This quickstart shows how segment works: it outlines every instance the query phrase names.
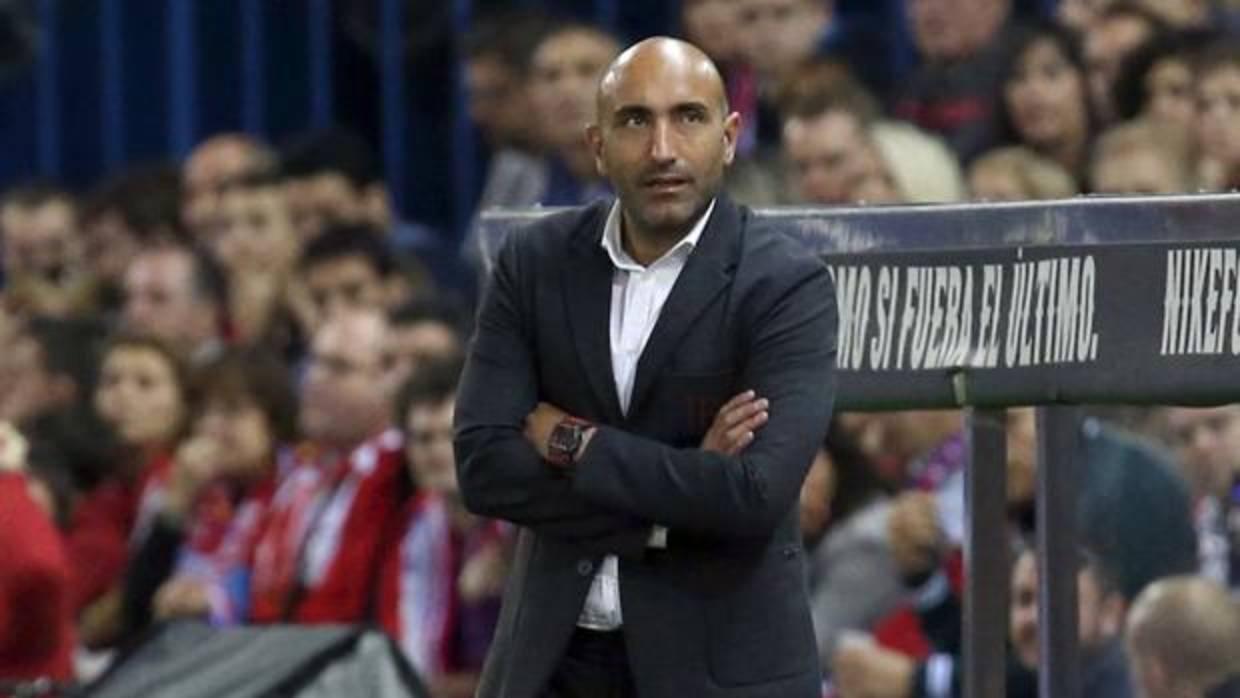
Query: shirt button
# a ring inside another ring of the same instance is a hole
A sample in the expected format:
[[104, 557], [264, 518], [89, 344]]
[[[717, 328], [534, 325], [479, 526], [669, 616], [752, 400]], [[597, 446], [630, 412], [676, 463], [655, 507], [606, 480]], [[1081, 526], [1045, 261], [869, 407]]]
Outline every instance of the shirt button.
[[594, 566], [593, 562], [587, 559], [580, 559], [577, 564], [577, 571], [580, 576], [590, 576], [594, 570]]

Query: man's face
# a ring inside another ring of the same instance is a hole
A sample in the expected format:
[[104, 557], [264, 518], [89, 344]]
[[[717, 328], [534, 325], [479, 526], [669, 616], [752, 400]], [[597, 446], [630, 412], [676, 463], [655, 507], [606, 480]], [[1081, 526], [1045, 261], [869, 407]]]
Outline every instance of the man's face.
[[613, 183], [623, 205], [626, 222], [650, 234], [666, 238], [680, 238], [720, 190], [725, 169], [734, 158], [739, 115], [725, 113], [723, 91], [715, 74], [696, 68], [684, 55], [680, 61], [661, 54], [645, 54], [620, 68], [607, 96], [599, 101], [598, 124], [589, 130], [599, 172]]
[[1114, 116], [1112, 91], [1124, 61], [1129, 54], [1150, 38], [1153, 28], [1137, 16], [1118, 16], [1095, 23], [1085, 35], [1084, 49], [1091, 99], [1096, 113], [1105, 120], [1111, 120]]
[[381, 314], [371, 311], [354, 311], [329, 319], [314, 336], [311, 348], [303, 390], [300, 415], [301, 428], [308, 438], [341, 448], [351, 447], [373, 435], [386, 423], [392, 390], [387, 380], [386, 322]]
[[1196, 117], [1193, 69], [1184, 58], [1172, 57], [1157, 61], [1146, 74], [1145, 85], [1147, 97], [1146, 107], [1149, 116], [1160, 121], [1189, 130], [1193, 127]]
[[[1026, 551], [1020, 556], [1013, 571], [1010, 604], [1010, 640], [1017, 659], [1025, 668], [1036, 669], [1039, 657], [1038, 634], [1038, 577], [1036, 558], [1032, 552]], [[1116, 637], [1122, 626], [1122, 603], [1114, 593], [1104, 594], [1094, 574], [1088, 567], [1077, 574], [1078, 614], [1078, 640], [1081, 650], [1086, 654], [1094, 652]]]
[[860, 122], [852, 113], [841, 110], [831, 110], [817, 117], [790, 119], [785, 128], [783, 141], [784, 155], [789, 165], [794, 189], [802, 200], [808, 203], [835, 204], [851, 203], [854, 186], [862, 180], [865, 174], [867, 160], [865, 151], [868, 138]]
[[596, 91], [600, 77], [618, 51], [618, 46], [606, 37], [588, 31], [568, 31], [548, 37], [536, 50], [532, 63], [529, 87], [531, 100], [544, 145], [554, 149], [570, 149], [585, 147], [585, 130], [594, 112]]
[[371, 223], [369, 205], [365, 191], [359, 191], [344, 175], [333, 173], [322, 173], [288, 180], [285, 186], [285, 195], [294, 226], [303, 242], [315, 239], [329, 224], [354, 224]]
[[813, 56], [827, 26], [830, 15], [828, 8], [829, 0], [740, 0], [737, 7], [739, 24], [743, 29], [737, 37], [743, 56], [764, 76], [776, 80]]
[[0, 421], [19, 425], [55, 406], [56, 394], [54, 378], [47, 372], [40, 346], [34, 339], [26, 335], [19, 335], [0, 359]]
[[1240, 164], [1240, 66], [1231, 65], [1215, 69], [1199, 77], [1197, 86], [1199, 139], [1202, 145], [1202, 150], [1226, 166], [1233, 167]]
[[415, 404], [410, 409], [404, 426], [406, 431], [406, 454], [413, 472], [414, 480], [420, 488], [455, 497], [459, 491], [455, 467], [452, 424], [453, 418], [454, 398], [438, 403]]
[[0, 230], [3, 234], [3, 251], [4, 271], [11, 278], [16, 275], [32, 273], [51, 281], [57, 281], [67, 272], [72, 271], [80, 259], [80, 248], [76, 227], [76, 218], [69, 202], [52, 200], [41, 205], [29, 207], [12, 204], [0, 209]]
[[186, 161], [182, 171], [183, 187], [182, 219], [195, 235], [205, 235], [217, 224], [220, 213], [221, 192], [225, 184], [253, 169], [257, 155], [253, 146], [239, 139], [225, 137], [207, 142], [194, 151]]
[[299, 249], [298, 239], [282, 188], [274, 186], [229, 190], [224, 196], [221, 208], [221, 223], [210, 240], [212, 250], [223, 265], [233, 274], [250, 271], [268, 274], [280, 274], [287, 270], [295, 260]]
[[124, 277], [124, 296], [123, 317], [127, 326], [141, 332], [149, 333], [179, 347], [190, 349], [213, 336], [215, 327], [215, 313], [210, 303], [199, 297], [194, 286], [193, 275], [193, 260], [186, 251], [178, 249], [165, 249], [145, 252], [134, 259]]
[[1102, 157], [1093, 165], [1091, 178], [1094, 192], [1113, 194], [1146, 194], [1150, 195], [1183, 193], [1188, 190], [1188, 183], [1176, 174], [1175, 168], [1169, 166], [1157, 147], [1151, 144], [1147, 147], [1131, 148]]
[[998, 6], [1003, 0], [909, 0], [908, 7], [914, 39], [923, 56], [930, 61], [953, 61], [968, 58], [982, 49], [991, 38], [990, 18], [999, 11]]
[[716, 62], [731, 61], [737, 57], [740, 39], [739, 8], [740, 0], [683, 0], [682, 5], [682, 21], [686, 40], [700, 48]]
[[312, 333], [325, 322], [333, 318], [361, 311], [373, 311], [382, 312], [386, 310], [386, 293], [384, 280], [365, 258], [358, 256], [346, 256], [322, 261], [304, 270], [303, 279], [309, 299], [313, 317], [310, 329]]
[[390, 329], [389, 336], [390, 351], [393, 359], [394, 383], [399, 385], [426, 363], [459, 355], [461, 351], [461, 340], [455, 330], [448, 326], [434, 321], [424, 321], [411, 324], [394, 326]]
[[1211, 408], [1167, 408], [1164, 415], [1171, 445], [1175, 452], [1179, 464], [1195, 496], [1225, 495], [1240, 464], [1240, 406], [1230, 405]]
[[469, 101], [468, 105], [470, 117], [492, 147], [499, 148], [507, 146], [528, 146], [531, 137], [532, 123], [524, 80], [514, 67], [505, 64], [497, 56], [481, 56], [466, 63], [466, 77]]

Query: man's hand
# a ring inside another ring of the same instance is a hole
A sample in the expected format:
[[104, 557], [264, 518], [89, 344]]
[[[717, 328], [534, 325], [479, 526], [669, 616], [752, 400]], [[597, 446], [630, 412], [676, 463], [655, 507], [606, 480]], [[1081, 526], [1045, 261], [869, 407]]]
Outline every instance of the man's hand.
[[753, 390], [748, 390], [733, 397], [720, 408], [710, 428], [702, 441], [701, 449], [725, 455], [736, 455], [753, 442], [756, 430], [765, 424], [769, 418], [769, 400], [760, 399]]
[[946, 539], [939, 525], [938, 507], [932, 494], [921, 492], [908, 492], [895, 499], [888, 520], [888, 530], [893, 558], [899, 571], [907, 579], [915, 578], [932, 572], [939, 563], [946, 545]]
[[206, 590], [201, 583], [193, 579], [181, 577], [176, 577], [163, 584], [153, 600], [153, 608], [156, 619], [163, 619], [204, 616], [211, 612]]
[[[571, 416], [562, 410], [548, 403], [540, 402], [535, 409], [526, 417], [524, 433], [525, 438], [537, 451], [544, 460], [549, 460], [548, 444], [552, 433], [556, 426], [565, 418]], [[587, 432], [577, 454], [580, 458], [593, 434], [594, 428]]]
[[832, 662], [835, 686], [841, 698], [906, 698], [912, 694], [912, 682], [916, 667], [914, 661], [905, 655], [882, 648], [871, 643], [842, 643], [835, 653]]

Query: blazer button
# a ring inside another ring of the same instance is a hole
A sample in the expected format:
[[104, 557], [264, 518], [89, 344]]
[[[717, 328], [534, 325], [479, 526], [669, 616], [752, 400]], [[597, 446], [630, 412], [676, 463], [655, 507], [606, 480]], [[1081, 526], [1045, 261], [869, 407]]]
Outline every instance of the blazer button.
[[589, 576], [593, 574], [594, 569], [594, 565], [592, 561], [587, 559], [580, 559], [577, 564], [577, 571], [580, 576]]

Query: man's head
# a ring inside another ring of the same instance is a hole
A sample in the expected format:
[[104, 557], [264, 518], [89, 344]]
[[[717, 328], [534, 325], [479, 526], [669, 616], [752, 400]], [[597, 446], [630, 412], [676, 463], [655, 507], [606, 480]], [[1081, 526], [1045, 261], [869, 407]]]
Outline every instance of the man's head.
[[423, 299], [411, 302], [396, 309], [389, 315], [390, 327], [389, 336], [394, 369], [397, 384], [403, 384], [410, 376], [420, 372], [430, 363], [441, 363], [463, 355], [464, 345], [464, 333], [462, 329], [462, 314], [449, 302], [436, 299]]
[[82, 252], [78, 228], [76, 204], [73, 197], [66, 191], [49, 184], [33, 183], [12, 188], [0, 198], [0, 249], [2, 249], [4, 273], [11, 279], [23, 275], [33, 275], [56, 283], [80, 262]]
[[1219, 407], [1203, 408], [1171, 407], [1164, 410], [1162, 417], [1169, 443], [1175, 453], [1177, 463], [1195, 498], [1207, 496], [1225, 496], [1235, 476], [1240, 473], [1240, 405], [1229, 405]]
[[228, 307], [228, 295], [226, 277], [216, 261], [205, 250], [185, 244], [162, 244], [140, 252], [133, 260], [125, 274], [123, 284], [124, 299], [123, 318], [126, 327], [135, 332], [153, 335], [189, 356], [220, 337]]
[[470, 117], [493, 148], [515, 147], [521, 149], [530, 149], [536, 146], [536, 120], [532, 113], [527, 86], [533, 52], [545, 30], [546, 20], [539, 15], [507, 12], [485, 18], [478, 22], [466, 38], [465, 76], [468, 92]]
[[1138, 5], [1131, 3], [1117, 3], [1107, 8], [1090, 26], [1084, 35], [1083, 50], [1089, 84], [1090, 96], [1096, 116], [1104, 122], [1111, 122], [1116, 116], [1116, 109], [1113, 98], [1114, 89], [1124, 62], [1133, 52], [1152, 39], [1161, 28], [1159, 19]]
[[1136, 599], [1128, 620], [1127, 635], [1128, 655], [1134, 681], [1142, 698], [1174, 698], [1206, 696], [1211, 690], [1240, 673], [1240, 611], [1226, 590], [1215, 583], [1199, 577], [1180, 576], [1168, 578], [1152, 584]]
[[208, 239], [210, 247], [223, 266], [233, 275], [250, 272], [279, 275], [288, 271], [299, 256], [300, 246], [282, 181], [278, 176], [270, 172], [244, 175], [228, 184], [221, 195], [219, 224]]
[[786, 116], [783, 132], [783, 155], [788, 166], [792, 188], [803, 201], [812, 203], [841, 204], [853, 202], [855, 189], [865, 178], [872, 158], [867, 157], [867, 150], [871, 149], [868, 129], [878, 113], [878, 108], [872, 97], [850, 79], [838, 79], [829, 88], [810, 91], [785, 100], [784, 109]]
[[[1078, 622], [1078, 642], [1083, 655], [1088, 659], [1118, 637], [1122, 631], [1126, 604], [1113, 575], [1100, 558], [1090, 551], [1083, 549], [1078, 552], [1077, 568]], [[1038, 634], [1038, 581], [1037, 556], [1031, 548], [1020, 553], [1013, 569], [1011, 584], [1010, 639], [1017, 660], [1028, 669], [1037, 668], [1039, 657]]]
[[1010, 12], [1010, 0], [909, 0], [908, 5], [912, 31], [916, 45], [926, 61], [937, 63], [950, 63], [969, 59], [977, 55], [994, 41]]
[[214, 136], [199, 144], [191, 153], [182, 166], [183, 199], [181, 205], [181, 214], [185, 227], [197, 236], [207, 234], [219, 215], [220, 195], [223, 189], [231, 180], [251, 172], [269, 168], [273, 160], [273, 155], [264, 145], [248, 136], [237, 133], [227, 133]]
[[96, 278], [107, 284], [119, 284], [130, 262], [141, 248], [184, 239], [181, 217], [182, 188], [180, 170], [174, 165], [156, 162], [136, 165], [106, 180], [96, 187], [84, 201], [81, 214], [81, 224], [85, 245], [85, 260]]
[[346, 449], [351, 448], [379, 432], [389, 421], [394, 388], [388, 380], [390, 358], [387, 351], [387, 321], [381, 312], [371, 309], [350, 309], [327, 318], [312, 338], [303, 390], [299, 422], [303, 434], [309, 439], [328, 447]]
[[599, 78], [620, 49], [618, 41], [603, 30], [587, 25], [572, 24], [553, 29], [544, 36], [534, 52], [531, 64], [529, 87], [533, 111], [537, 119], [542, 146], [570, 158], [574, 152], [588, 152], [585, 131], [593, 114]]
[[1140, 4], [1158, 17], [1168, 25], [1176, 29], [1198, 29], [1205, 28], [1210, 22], [1213, 5], [1212, 0], [1140, 0]]
[[86, 401], [93, 390], [99, 355], [98, 349], [101, 338], [101, 328], [86, 321], [36, 318], [27, 322], [8, 347], [4, 359], [4, 385], [0, 386], [0, 420], [23, 425], [50, 413], [68, 410]]
[[405, 434], [406, 457], [415, 483], [420, 488], [454, 497], [458, 495], [459, 487], [456, 476], [453, 448], [453, 414], [456, 389], [462, 369], [460, 357], [448, 357], [435, 360], [426, 365], [427, 370], [415, 373], [402, 388], [396, 400], [396, 414], [398, 422]]
[[626, 224], [659, 239], [679, 239], [705, 210], [721, 188], [725, 171], [734, 159], [740, 117], [729, 110], [722, 80], [712, 61], [694, 46], [674, 39], [656, 38], [643, 41], [627, 49], [608, 69], [599, 86], [597, 96], [597, 120], [588, 131], [599, 173], [612, 181], [622, 204]]
[[1198, 60], [1196, 86], [1198, 110], [1197, 118], [1198, 140], [1204, 152], [1234, 173], [1240, 166], [1240, 48], [1231, 42], [1222, 42], [1206, 50]]
[[286, 184], [286, 193], [294, 224], [303, 241], [311, 240], [331, 224], [361, 225], [366, 224], [385, 230], [391, 222], [388, 193], [371, 148], [360, 136], [350, 131], [334, 129], [305, 134], [291, 143], [281, 155], [280, 170]]
[[682, 0], [681, 23], [685, 39], [698, 46], [717, 63], [731, 62], [740, 57], [740, 40], [741, 28], [738, 11], [740, 3], [736, 0]]
[[737, 0], [738, 31], [737, 40], [741, 55], [766, 80], [779, 80], [803, 63], [814, 56], [830, 22], [834, 4], [833, 0]]
[[969, 167], [968, 178], [970, 193], [973, 199], [987, 201], [1008, 201], [1068, 198], [1080, 194], [1079, 189], [1072, 175], [1059, 164], [1026, 147], [1012, 146], [993, 150], [976, 159]]
[[328, 319], [336, 315], [357, 310], [371, 310], [384, 313], [392, 303], [392, 281], [396, 271], [396, 264], [391, 252], [376, 230], [365, 226], [335, 226], [327, 229], [304, 248], [299, 264], [300, 281], [307, 295], [309, 317], [304, 318], [307, 323], [306, 331], [312, 335]]
[[1093, 191], [1097, 193], [1136, 194], [1164, 194], [1187, 193], [1193, 190], [1195, 158], [1190, 135], [1173, 124], [1137, 120], [1122, 124], [1105, 132], [1095, 144], [1090, 173]]

